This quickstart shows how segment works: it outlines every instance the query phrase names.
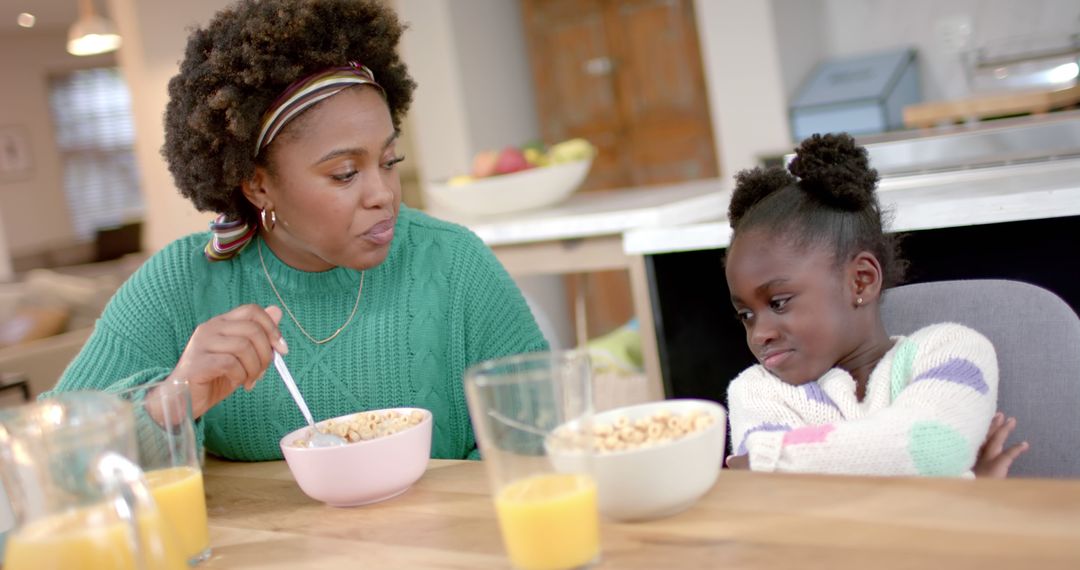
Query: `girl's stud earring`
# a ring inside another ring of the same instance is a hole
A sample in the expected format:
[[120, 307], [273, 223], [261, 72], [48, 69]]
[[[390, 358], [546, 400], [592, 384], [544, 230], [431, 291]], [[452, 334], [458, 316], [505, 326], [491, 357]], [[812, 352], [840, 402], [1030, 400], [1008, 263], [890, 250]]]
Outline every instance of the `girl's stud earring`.
[[857, 305], [861, 305], [863, 303], [863, 299], [862, 297], [858, 297], [856, 303]]

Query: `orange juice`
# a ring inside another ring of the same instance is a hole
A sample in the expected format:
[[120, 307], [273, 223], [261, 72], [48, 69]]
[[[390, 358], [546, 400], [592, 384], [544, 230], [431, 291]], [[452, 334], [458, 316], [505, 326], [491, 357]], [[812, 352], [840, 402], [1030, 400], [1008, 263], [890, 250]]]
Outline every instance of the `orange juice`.
[[[124, 521], [117, 519], [115, 513], [104, 505], [75, 510], [37, 520], [24, 527], [8, 538], [4, 561], [4, 570], [136, 570], [137, 566], [132, 549], [132, 534]], [[183, 570], [187, 568], [186, 557], [179, 550], [169, 528], [165, 533], [160, 514], [156, 512], [138, 517], [144, 552], [150, 568], [166, 570]]]
[[567, 569], [585, 565], [597, 558], [599, 551], [599, 522], [595, 483], [588, 476], [565, 474], [544, 474], [512, 482], [496, 493], [495, 504], [504, 543], [512, 564], [518, 568], [529, 570]]
[[152, 471], [145, 473], [152, 494], [164, 518], [174, 528], [180, 547], [189, 558], [199, 555], [209, 547], [209, 538], [207, 516], [202, 474], [200, 470], [190, 467], [174, 467]]

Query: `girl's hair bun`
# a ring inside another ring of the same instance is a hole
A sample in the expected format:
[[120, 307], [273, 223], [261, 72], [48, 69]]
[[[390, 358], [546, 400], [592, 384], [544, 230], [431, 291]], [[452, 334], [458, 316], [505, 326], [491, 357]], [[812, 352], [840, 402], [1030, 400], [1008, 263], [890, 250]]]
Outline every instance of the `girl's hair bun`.
[[738, 172], [735, 177], [735, 186], [729, 206], [728, 219], [732, 228], [736, 227], [743, 216], [756, 204], [773, 193], [796, 183], [796, 179], [783, 168], [775, 167], [768, 168], [756, 167], [755, 168]]
[[819, 135], [815, 134], [802, 142], [796, 150], [796, 156], [788, 166], [788, 170], [800, 179], [800, 185], [806, 192], [819, 198], [826, 203], [843, 210], [855, 211], [864, 209], [876, 203], [874, 192], [879, 178], [876, 169], [870, 168], [867, 150], [857, 145], [852, 137], [845, 133]]

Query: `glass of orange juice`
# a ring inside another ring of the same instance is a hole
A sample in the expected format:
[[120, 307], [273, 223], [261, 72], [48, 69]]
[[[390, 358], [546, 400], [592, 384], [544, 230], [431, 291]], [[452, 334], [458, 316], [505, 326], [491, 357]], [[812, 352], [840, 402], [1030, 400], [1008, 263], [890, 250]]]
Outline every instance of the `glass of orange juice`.
[[131, 402], [134, 409], [139, 460], [151, 492], [165, 521], [172, 529], [190, 564], [194, 566], [210, 557], [208, 522], [201, 465], [203, 452], [197, 440], [192, 412], [190, 391], [186, 381], [166, 380], [147, 384], [117, 393], [121, 398]]
[[[552, 462], [547, 453], [557, 428], [569, 424], [587, 428], [592, 416], [591, 369], [587, 353], [583, 351], [556, 351], [524, 354], [484, 362], [471, 367], [465, 374], [466, 394], [476, 437], [492, 486], [495, 506], [504, 545], [512, 565], [520, 570], [553, 570], [590, 567], [600, 558], [599, 522], [596, 486], [589, 460], [577, 462], [569, 469]], [[580, 452], [591, 459], [590, 440], [582, 439]]]

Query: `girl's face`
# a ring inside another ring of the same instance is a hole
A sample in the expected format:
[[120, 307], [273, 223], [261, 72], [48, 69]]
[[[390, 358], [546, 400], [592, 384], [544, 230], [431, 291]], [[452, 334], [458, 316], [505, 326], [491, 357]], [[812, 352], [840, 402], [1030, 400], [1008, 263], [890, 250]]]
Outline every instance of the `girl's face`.
[[400, 180], [395, 165], [403, 159], [394, 150], [398, 134], [393, 125], [387, 104], [374, 88], [367, 86], [349, 88], [306, 111], [283, 130], [269, 147], [271, 168], [257, 168], [254, 179], [244, 191], [256, 207], [274, 211], [277, 219], [276, 227], [263, 235], [276, 254], [290, 266], [307, 271], [320, 271], [340, 266], [364, 270], [380, 264], [388, 255], [401, 202]]
[[861, 342], [871, 336], [864, 325], [865, 320], [858, 318], [855, 303], [854, 276], [849, 267], [837, 267], [833, 253], [820, 246], [797, 247], [764, 231], [752, 230], [738, 236], [729, 248], [725, 269], [734, 307], [746, 330], [748, 346], [763, 366], [786, 383], [800, 385], [816, 380], [831, 368], [840, 366], [858, 352]]

